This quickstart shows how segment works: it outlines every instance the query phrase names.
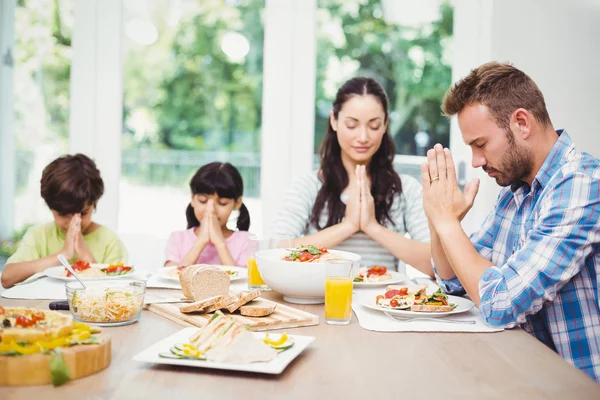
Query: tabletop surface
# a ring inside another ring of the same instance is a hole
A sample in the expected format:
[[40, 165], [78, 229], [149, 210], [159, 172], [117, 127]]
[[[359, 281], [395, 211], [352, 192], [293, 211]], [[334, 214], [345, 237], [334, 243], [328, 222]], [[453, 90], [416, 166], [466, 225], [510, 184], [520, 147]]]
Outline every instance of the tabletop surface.
[[[316, 336], [316, 340], [280, 374], [275, 376], [143, 363], [131, 360], [136, 354], [158, 341], [185, 327], [145, 310], [137, 323], [128, 326], [102, 329], [112, 340], [112, 363], [108, 369], [57, 388], [48, 385], [27, 387], [0, 387], [0, 399], [8, 400], [25, 399], [165, 399], [175, 395], [177, 400], [190, 398], [223, 399], [299, 399], [344, 398], [383, 399], [409, 396], [414, 398], [475, 399], [515, 398], [522, 399], [600, 399], [600, 385], [575, 368], [524, 331], [517, 329], [494, 333], [445, 333], [425, 332], [380, 333], [361, 329], [355, 316], [349, 326], [335, 326], [324, 324], [323, 305], [290, 305], [320, 316], [320, 325], [284, 330], [291, 334]], [[1, 305], [47, 308], [49, 300], [10, 300], [1, 298]], [[279, 294], [268, 292], [263, 296], [283, 303]], [[155, 294], [162, 291], [149, 289]]]

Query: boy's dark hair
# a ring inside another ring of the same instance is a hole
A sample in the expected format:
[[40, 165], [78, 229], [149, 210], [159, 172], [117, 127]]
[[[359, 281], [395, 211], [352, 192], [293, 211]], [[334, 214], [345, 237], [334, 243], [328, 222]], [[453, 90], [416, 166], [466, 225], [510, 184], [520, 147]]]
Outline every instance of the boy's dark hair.
[[80, 213], [87, 206], [95, 206], [103, 194], [104, 186], [100, 173], [95, 164], [90, 158], [83, 154], [61, 156], [52, 162], [44, 168], [41, 180], [41, 195], [50, 209], [55, 211], [62, 215]]
[[[236, 200], [243, 196], [243, 180], [238, 170], [231, 163], [214, 162], [205, 165], [200, 168], [192, 178], [190, 182], [190, 187], [192, 194], [205, 194], [210, 195], [216, 193], [219, 197]], [[250, 216], [247, 208], [242, 202], [239, 212], [237, 227], [239, 231], [248, 231], [250, 224]], [[200, 223], [195, 216], [193, 207], [190, 203], [186, 210], [186, 217], [188, 224], [188, 229], [194, 227], [200, 226]]]

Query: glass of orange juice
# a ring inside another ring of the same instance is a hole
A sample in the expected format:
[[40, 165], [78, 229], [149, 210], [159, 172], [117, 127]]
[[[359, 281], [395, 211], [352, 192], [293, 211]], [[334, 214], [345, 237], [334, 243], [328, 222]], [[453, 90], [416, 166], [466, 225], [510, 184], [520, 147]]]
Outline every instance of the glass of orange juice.
[[352, 275], [353, 263], [349, 262], [347, 263], [342, 263], [328, 264], [326, 268], [325, 295], [325, 320], [327, 324], [342, 325], [346, 325], [350, 323], [352, 314], [352, 302], [353, 280]]
[[260, 239], [256, 236], [250, 236], [249, 240], [248, 255], [247, 267], [248, 273], [248, 288], [250, 289], [271, 290], [265, 283], [261, 276], [257, 266], [255, 255], [256, 251], [260, 250], [265, 247], [265, 241]]

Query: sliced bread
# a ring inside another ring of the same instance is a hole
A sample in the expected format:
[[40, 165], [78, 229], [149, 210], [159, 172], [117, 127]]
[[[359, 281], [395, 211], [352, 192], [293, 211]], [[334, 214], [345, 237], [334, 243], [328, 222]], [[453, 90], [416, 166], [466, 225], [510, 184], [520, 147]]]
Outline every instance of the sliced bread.
[[235, 301], [235, 295], [225, 295], [221, 300], [210, 306], [206, 308], [205, 307], [205, 312], [208, 313], [227, 307]]
[[179, 306], [180, 311], [183, 313], [188, 313], [201, 311], [205, 308], [213, 305], [219, 301], [224, 297], [222, 295], [218, 295], [201, 300]]
[[235, 301], [225, 308], [228, 312], [232, 313], [238, 309], [238, 308], [255, 299], [260, 296], [260, 290], [253, 290], [249, 292], [242, 292], [235, 296]]
[[262, 300], [255, 300], [245, 305], [240, 307], [240, 314], [245, 316], [252, 317], [262, 317], [270, 315], [274, 312], [276, 307], [276, 303], [268, 301]]

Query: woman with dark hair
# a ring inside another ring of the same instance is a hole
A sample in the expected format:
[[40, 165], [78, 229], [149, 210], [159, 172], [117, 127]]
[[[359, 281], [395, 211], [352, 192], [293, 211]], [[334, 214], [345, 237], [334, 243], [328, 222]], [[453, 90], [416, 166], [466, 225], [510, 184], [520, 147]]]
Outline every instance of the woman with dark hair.
[[[243, 189], [243, 180], [237, 169], [229, 163], [213, 162], [201, 167], [192, 178], [190, 182], [191, 196], [191, 201], [186, 210], [187, 230], [174, 232], [170, 236], [167, 243], [165, 266], [175, 266], [197, 264], [215, 264], [245, 266], [247, 262], [250, 219], [248, 210], [242, 201]], [[239, 215], [237, 221], [237, 231], [230, 230], [226, 225], [233, 210], [239, 210]]]
[[362, 264], [368, 266], [381, 265], [404, 272], [404, 262], [429, 275], [433, 275], [429, 242], [430, 236], [427, 220], [422, 208], [422, 188], [419, 182], [410, 176], [396, 174], [393, 165], [395, 146], [388, 129], [389, 116], [387, 95], [381, 86], [371, 78], [357, 77], [348, 81], [338, 90], [330, 116], [328, 129], [320, 148], [320, 169], [299, 178], [292, 183], [272, 231], [275, 237], [294, 237], [296, 245], [305, 244], [350, 251], [362, 255]]

